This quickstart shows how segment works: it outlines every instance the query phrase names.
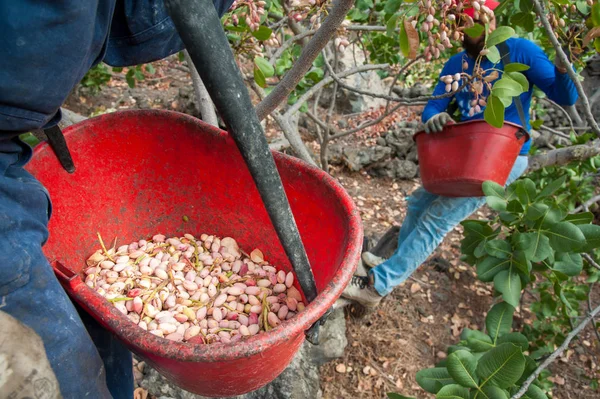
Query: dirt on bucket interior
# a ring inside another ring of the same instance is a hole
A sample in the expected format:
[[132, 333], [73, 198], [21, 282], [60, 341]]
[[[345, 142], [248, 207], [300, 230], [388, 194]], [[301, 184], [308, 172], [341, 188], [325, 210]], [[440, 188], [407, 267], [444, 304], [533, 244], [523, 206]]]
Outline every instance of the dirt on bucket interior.
[[[325, 399], [351, 398], [358, 399], [384, 398], [389, 391], [416, 398], [431, 398], [435, 397], [420, 388], [414, 379], [418, 370], [432, 367], [446, 356], [446, 347], [458, 342], [462, 328], [482, 328], [486, 313], [494, 303], [490, 285], [477, 280], [473, 267], [459, 260], [462, 230], [459, 226], [449, 234], [437, 250], [413, 276], [384, 299], [376, 311], [358, 320], [347, 315], [347, 329], [348, 345], [344, 357], [321, 367], [321, 388]], [[394, 181], [390, 179], [372, 178], [364, 174], [333, 171], [335, 175], [355, 200], [361, 211], [366, 235], [378, 238], [392, 225], [400, 225], [406, 213], [405, 197], [419, 185], [418, 181]], [[572, 342], [568, 351], [550, 367], [555, 385], [552, 398], [565, 399], [590, 399], [600, 397], [600, 391], [593, 389], [593, 381], [600, 379], [599, 366], [600, 346], [590, 326], [581, 335], [581, 339]], [[531, 322], [534, 315], [529, 311], [527, 300], [520, 311], [514, 314], [517, 322]], [[483, 216], [489, 211], [484, 207], [472, 217]], [[597, 293], [594, 299], [598, 302], [600, 297]]]

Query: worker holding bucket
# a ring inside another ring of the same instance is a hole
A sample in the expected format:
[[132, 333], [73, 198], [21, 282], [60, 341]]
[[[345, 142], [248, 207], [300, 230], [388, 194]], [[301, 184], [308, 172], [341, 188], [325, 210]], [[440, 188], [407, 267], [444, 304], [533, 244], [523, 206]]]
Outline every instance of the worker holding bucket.
[[[133, 392], [132, 359], [127, 349], [88, 315], [77, 311], [58, 282], [41, 248], [47, 239], [51, 206], [48, 192], [24, 167], [32, 156], [32, 149], [19, 139], [19, 134], [42, 128], [47, 129], [56, 126], [61, 118], [60, 107], [72, 90], [90, 68], [103, 60], [112, 66], [130, 66], [158, 60], [182, 50], [183, 44], [161, 0], [111, 0], [43, 2], [23, 0], [0, 2], [0, 309], [40, 335], [63, 398], [132, 398]], [[39, 372], [40, 363], [37, 370], [18, 370], [13, 377], [25, 376], [21, 385], [11, 381], [10, 386], [21, 387], [22, 391], [2, 392], [17, 397], [39, 387], [47, 387], [37, 397], [49, 397], [56, 389], [55, 380]], [[214, 0], [215, 9], [222, 16], [229, 8], [234, 0]], [[2, 338], [18, 340], [19, 335]], [[0, 329], [6, 333], [9, 327], [2, 325]], [[0, 358], [5, 355], [0, 347]]]
[[[486, 131], [494, 128], [482, 122], [467, 122], [460, 129], [472, 129], [459, 137], [453, 130], [460, 125], [448, 126], [454, 121], [447, 110], [454, 96], [462, 122], [482, 120], [485, 106], [478, 104], [472, 105], [473, 94], [467, 86], [452, 96], [428, 101], [423, 113], [424, 131], [416, 135], [421, 165], [421, 176], [425, 187], [418, 188], [409, 198], [407, 214], [400, 230], [397, 251], [387, 260], [365, 251], [362, 256], [362, 263], [370, 268], [365, 276], [355, 275], [342, 296], [368, 306], [376, 306], [382, 298], [403, 282], [425, 261], [451, 230], [483, 205], [486, 201], [481, 192], [481, 181], [473, 191], [473, 180], [442, 178], [446, 170], [461, 170], [464, 175], [477, 175], [478, 169], [491, 169], [489, 165], [509, 164], [501, 182], [511, 183], [524, 173], [528, 164], [527, 156], [531, 143], [527, 135], [520, 132], [512, 136], [510, 145], [517, 146], [513, 154], [488, 147], [483, 152], [478, 149], [485, 138]], [[537, 45], [526, 39], [512, 38], [498, 45], [503, 65], [516, 62], [530, 66], [524, 73], [529, 82], [529, 90], [514, 99], [513, 103], [505, 110], [505, 126], [518, 125], [530, 131], [529, 110], [534, 85], [544, 91], [549, 98], [561, 105], [569, 106], [574, 104], [578, 98], [575, 86], [566, 73], [569, 66], [564, 65], [556, 58], [554, 65]], [[471, 75], [477, 58], [485, 43], [485, 33], [476, 38], [464, 35], [463, 51], [451, 57], [443, 67], [439, 77], [464, 73]], [[440, 80], [432, 95], [438, 96], [446, 93], [446, 82]], [[481, 64], [482, 69], [491, 71], [494, 64], [484, 58]], [[495, 1], [487, 0], [484, 5], [493, 11], [500, 3]], [[463, 11], [478, 23], [485, 25], [475, 18], [475, 11], [471, 8]], [[424, 171], [426, 160], [428, 165], [438, 162], [437, 169]], [[494, 17], [489, 24], [490, 31], [495, 29], [496, 22]], [[430, 181], [432, 176], [436, 177], [434, 184]], [[497, 137], [499, 132], [497, 128], [493, 133]], [[454, 167], [460, 164], [462, 168]]]

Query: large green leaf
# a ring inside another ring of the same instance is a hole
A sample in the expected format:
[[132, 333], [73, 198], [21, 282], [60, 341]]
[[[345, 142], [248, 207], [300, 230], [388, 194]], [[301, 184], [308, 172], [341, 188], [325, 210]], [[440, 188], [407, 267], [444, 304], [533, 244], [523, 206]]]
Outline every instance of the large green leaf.
[[468, 28], [464, 29], [464, 33], [465, 33], [469, 36], [475, 38], [479, 37], [483, 33], [485, 29], [483, 25], [479, 24], [474, 24], [474, 25]]
[[468, 347], [475, 352], [484, 352], [494, 347], [492, 340], [488, 335], [476, 330], [471, 330], [468, 335], [467, 342]]
[[522, 73], [518, 72], [507, 72], [506, 75], [520, 84], [524, 92], [529, 90], [529, 82], [527, 78]]
[[584, 252], [588, 252], [594, 249], [600, 248], [600, 226], [596, 225], [590, 225], [579, 225], [578, 227], [584, 236], [585, 238], [585, 244], [578, 251]]
[[510, 304], [515, 307], [519, 306], [520, 299], [522, 286], [521, 285], [521, 280], [519, 276], [516, 272], [511, 269], [499, 272], [494, 278], [494, 287], [497, 291], [501, 292], [504, 300]]
[[567, 176], [565, 175], [551, 182], [547, 185], [544, 188], [538, 195], [536, 199], [540, 199], [545, 198], [550, 196], [557, 190], [563, 186], [567, 178]]
[[507, 72], [519, 72], [527, 70], [531, 68], [527, 65], [519, 63], [511, 63], [505, 66], [504, 67], [504, 71]]
[[451, 354], [448, 358], [447, 364], [446, 366], [450, 375], [456, 382], [464, 387], [477, 388], [479, 379], [476, 373], [477, 362], [472, 353], [464, 350], [460, 350]]
[[495, 127], [500, 128], [503, 126], [504, 120], [505, 106], [499, 98], [493, 94], [488, 97], [488, 101], [484, 111], [484, 118], [486, 122]]
[[257, 67], [255, 67], [254, 70], [254, 79], [258, 86], [263, 87], [261, 88], [266, 88], [267, 86], [265, 77], [262, 71]]
[[583, 225], [592, 223], [594, 219], [594, 214], [590, 212], [581, 212], [583, 213], [571, 214], [565, 217], [564, 221], [572, 223], [578, 225]]
[[437, 393], [442, 387], [446, 385], [453, 384], [454, 382], [450, 375], [445, 367], [440, 367], [438, 368], [433, 368], [421, 370], [416, 374], [416, 380], [419, 385], [426, 391], [430, 393]]
[[[386, 34], [391, 37], [392, 36], [396, 34], [396, 30], [397, 24], [399, 17], [399, 15], [394, 15], [387, 21], [386, 26]], [[404, 56], [408, 55], [408, 48], [406, 48], [407, 54]]]
[[515, 308], [506, 302], [500, 302], [492, 307], [487, 316], [485, 322], [488, 333], [491, 338], [494, 345], [498, 342], [498, 338], [510, 332], [512, 328], [513, 316]]
[[271, 29], [266, 26], [262, 25], [261, 25], [258, 30], [252, 32], [252, 35], [259, 40], [263, 41], [267, 40], [271, 37], [272, 31]]
[[486, 242], [485, 247], [486, 252], [490, 255], [502, 259], [507, 259], [512, 256], [512, 248], [509, 242], [505, 240], [499, 239], [495, 239]]
[[527, 351], [529, 347], [529, 340], [522, 334], [517, 332], [513, 332], [501, 336], [498, 340], [498, 345], [505, 343], [511, 343], [521, 348], [522, 351]]
[[490, 208], [499, 212], [502, 212], [507, 210], [507, 201], [503, 199], [496, 197], [486, 197], [486, 201], [488, 205]]
[[486, 44], [487, 47], [493, 46], [498, 44], [514, 36], [515, 36], [515, 32], [513, 28], [506, 26], [499, 26], [487, 37]]
[[497, 47], [496, 46], [492, 46], [488, 48], [488, 52], [486, 56], [486, 57], [491, 63], [496, 64], [500, 62], [501, 56]]
[[496, 386], [490, 385], [486, 385], [482, 390], [485, 395], [485, 396], [481, 395], [475, 397], [477, 398], [486, 399], [507, 399], [509, 398], [505, 391], [502, 389]]
[[387, 14], [393, 14], [397, 12], [403, 2], [402, 0], [387, 0], [385, 3], [384, 12]]
[[262, 57], [255, 57], [254, 60], [255, 65], [259, 68], [265, 77], [265, 78], [272, 77], [275, 73], [274, 67], [264, 58]]
[[442, 387], [436, 395], [436, 399], [469, 399], [469, 389], [456, 384], [453, 384]]
[[515, 25], [520, 26], [528, 32], [532, 32], [534, 28], [535, 24], [534, 15], [529, 12], [519, 12], [510, 17], [510, 22]]
[[504, 187], [497, 183], [493, 181], [485, 181], [482, 185], [482, 189], [484, 193], [487, 197], [496, 197], [504, 199], [506, 198], [506, 193]]
[[521, 376], [525, 367], [525, 359], [520, 348], [510, 343], [506, 343], [498, 346], [492, 349], [483, 356], [478, 363], [477, 370], [477, 374], [480, 378], [480, 386], [484, 386], [489, 384], [497, 386], [501, 388], [507, 388], [514, 384]]
[[402, 54], [406, 57], [408, 57], [410, 52], [410, 45], [407, 31], [404, 23], [403, 20], [400, 24], [399, 43]]
[[567, 252], [574, 251], [582, 247], [586, 242], [586, 238], [578, 226], [568, 222], [561, 222], [551, 226], [548, 230], [544, 230], [544, 233], [549, 237], [550, 243], [553, 249], [559, 252]]
[[[523, 92], [522, 87], [519, 83], [507, 77], [503, 77], [503, 78], [495, 82], [492, 88], [492, 94], [497, 94], [502, 93], [501, 97], [505, 97], [508, 96], [512, 97], [520, 95]], [[489, 107], [489, 101], [488, 104]]]
[[546, 395], [542, 389], [537, 386], [532, 384], [528, 389], [526, 393], [521, 397], [524, 399], [548, 399], [547, 395]]
[[525, 276], [529, 276], [532, 268], [531, 262], [527, 258], [523, 250], [518, 250], [513, 253], [512, 261], [512, 265], [518, 270], [522, 272]]
[[530, 220], [534, 221], [539, 219], [540, 218], [548, 211], [549, 207], [548, 205], [541, 203], [535, 203], [533, 204], [532, 204], [528, 207], [525, 215], [528, 220]]
[[511, 264], [511, 259], [502, 259], [496, 258], [492, 256], [489, 256], [478, 262], [476, 267], [477, 273], [479, 279], [484, 282], [488, 282], [493, 281], [494, 277], [500, 272], [509, 268]]
[[528, 260], [535, 262], [541, 262], [550, 256], [552, 252], [552, 248], [550, 245], [550, 239], [539, 231], [538, 232], [522, 233], [517, 235], [517, 241], [519, 246], [524, 252]]
[[527, 178], [523, 179], [518, 179], [515, 191], [519, 202], [525, 206], [530, 204], [534, 202], [536, 194], [536, 188], [535, 183], [530, 179]]
[[583, 259], [579, 253], [558, 253], [556, 256], [556, 260], [553, 265], [552, 269], [556, 271], [560, 272], [568, 276], [576, 276], [580, 274], [582, 270], [583, 266]]
[[397, 393], [391, 393], [391, 392], [386, 394], [388, 398], [389, 399], [414, 399], [413, 397], [409, 397], [401, 395]]

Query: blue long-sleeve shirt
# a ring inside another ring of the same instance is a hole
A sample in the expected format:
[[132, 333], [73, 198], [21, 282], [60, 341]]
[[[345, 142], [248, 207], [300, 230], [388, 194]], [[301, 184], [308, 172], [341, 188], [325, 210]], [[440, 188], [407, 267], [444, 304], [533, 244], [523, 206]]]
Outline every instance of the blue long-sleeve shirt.
[[[529, 90], [520, 95], [525, 115], [526, 129], [530, 131], [529, 111], [534, 84], [540, 89], [552, 100], [561, 105], [567, 106], [572, 105], [577, 101], [578, 95], [575, 86], [567, 74], [560, 73], [541, 48], [529, 40], [518, 38], [512, 38], [505, 41], [508, 47], [511, 62], [524, 64], [530, 67], [527, 71], [522, 72], [527, 78], [530, 84]], [[476, 60], [462, 51], [448, 59], [439, 76], [452, 75], [463, 72], [471, 74]], [[462, 121], [466, 121], [483, 119], [483, 106], [480, 113], [469, 117], [470, 103], [474, 96], [466, 87], [452, 96], [456, 98]], [[423, 123], [435, 115], [446, 111], [451, 101], [452, 97], [430, 100], [427, 104], [422, 115]], [[522, 126], [514, 101], [505, 111], [505, 120]], [[437, 96], [445, 93], [445, 84], [439, 80], [432, 95]], [[488, 70], [495, 65], [485, 58], [480, 65], [484, 70]], [[521, 155], [528, 154], [531, 144], [530, 140], [522, 146]], [[463, 71], [462, 66], [464, 60], [468, 65], [467, 71]], [[501, 63], [495, 67], [500, 70], [504, 70]], [[490, 94], [485, 90], [484, 95]]]

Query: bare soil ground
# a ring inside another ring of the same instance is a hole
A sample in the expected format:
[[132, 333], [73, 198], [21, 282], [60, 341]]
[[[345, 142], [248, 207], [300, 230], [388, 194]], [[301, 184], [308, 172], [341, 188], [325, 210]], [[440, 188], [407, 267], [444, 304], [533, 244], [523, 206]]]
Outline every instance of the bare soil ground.
[[[459, 261], [461, 231], [458, 227], [450, 234], [427, 262], [405, 283], [384, 300], [377, 311], [360, 320], [348, 317], [348, 347], [343, 358], [322, 366], [321, 388], [325, 399], [351, 398], [356, 399], [384, 398], [387, 392], [395, 392], [419, 398], [434, 397], [420, 389], [415, 380], [417, 370], [431, 367], [445, 356], [446, 346], [457, 342], [462, 329], [482, 327], [485, 315], [490, 308], [493, 300], [489, 285], [479, 282], [476, 278], [472, 267]], [[66, 102], [66, 107], [87, 116], [116, 109], [155, 108], [195, 113], [189, 102], [191, 82], [188, 74], [178, 61], [174, 57], [153, 64], [157, 72], [130, 90], [122, 72], [97, 94], [93, 95], [87, 90], [76, 90]], [[360, 208], [366, 235], [378, 239], [391, 225], [400, 225], [406, 213], [406, 196], [419, 186], [419, 181], [393, 181], [389, 179], [372, 178], [365, 173], [351, 173], [341, 168], [332, 168], [331, 172], [347, 190]], [[600, 346], [589, 326], [582, 335], [580, 341], [575, 340], [566, 356], [553, 366], [556, 386], [552, 397], [562, 399], [588, 399], [600, 397], [600, 392], [591, 388], [590, 381], [600, 378], [598, 370]], [[525, 302], [522, 310], [523, 322], [532, 322]], [[347, 140], [360, 140], [365, 144], [373, 142], [373, 137], [369, 135]], [[268, 136], [274, 136], [278, 132], [269, 125]], [[413, 119], [414, 115], [404, 113], [403, 117]]]

